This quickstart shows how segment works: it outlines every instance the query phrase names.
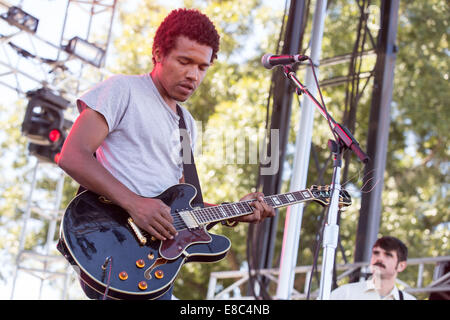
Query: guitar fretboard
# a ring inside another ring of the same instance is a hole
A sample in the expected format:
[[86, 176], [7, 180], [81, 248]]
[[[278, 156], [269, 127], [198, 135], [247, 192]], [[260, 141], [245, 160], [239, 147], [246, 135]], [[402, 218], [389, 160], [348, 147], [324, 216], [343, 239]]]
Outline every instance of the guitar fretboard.
[[[249, 204], [257, 200], [252, 200], [230, 203], [206, 208], [196, 209], [191, 212], [199, 224], [206, 224], [229, 219], [249, 214], [253, 212], [253, 207]], [[274, 208], [278, 208], [315, 199], [309, 189], [304, 190], [298, 191], [276, 195], [265, 196], [263, 201]]]

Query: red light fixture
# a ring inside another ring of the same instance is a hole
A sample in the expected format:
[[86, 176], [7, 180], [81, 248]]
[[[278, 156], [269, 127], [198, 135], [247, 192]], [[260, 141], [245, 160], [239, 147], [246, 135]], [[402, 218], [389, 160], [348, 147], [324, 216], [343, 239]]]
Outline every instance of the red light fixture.
[[56, 129], [52, 129], [49, 133], [48, 136], [49, 140], [53, 143], [58, 141], [59, 140], [61, 136], [61, 132], [60, 131]]

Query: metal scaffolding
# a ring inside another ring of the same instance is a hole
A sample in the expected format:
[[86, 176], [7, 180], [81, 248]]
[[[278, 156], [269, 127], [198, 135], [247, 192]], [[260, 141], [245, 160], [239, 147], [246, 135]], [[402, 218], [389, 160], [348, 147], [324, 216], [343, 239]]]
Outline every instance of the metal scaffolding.
[[[109, 74], [104, 67], [112, 34], [112, 30], [117, 0], [71, 0], [54, 2], [46, 0], [34, 1], [12, 1], [0, 0], [0, 85], [16, 92], [18, 99], [23, 99], [29, 91], [41, 88], [46, 88], [52, 90], [71, 102], [67, 117], [74, 119], [76, 115], [75, 101], [78, 94]], [[23, 271], [40, 280], [38, 299], [45, 298], [45, 285], [52, 281], [62, 280], [61, 289], [61, 298], [67, 300], [69, 283], [77, 279], [66, 261], [55, 249], [56, 230], [63, 213], [60, 208], [65, 177], [64, 172], [55, 165], [36, 159], [32, 174], [32, 179], [25, 209], [23, 210], [23, 219], [10, 299], [14, 299], [16, 288]], [[46, 238], [43, 244], [29, 248], [27, 241], [30, 227], [37, 224], [46, 231]], [[41, 179], [52, 180], [55, 186], [47, 200], [43, 201], [41, 192], [37, 187]], [[90, 60], [84, 53], [96, 53], [95, 60]]]
[[[445, 299], [449, 299], [450, 285], [450, 272], [444, 267], [449, 265], [450, 261], [450, 256], [441, 256], [439, 257], [415, 258], [408, 259], [407, 263], [409, 269], [414, 269], [416, 277], [414, 283], [408, 283], [402, 280], [401, 273], [395, 282], [404, 291], [414, 295], [421, 294], [437, 294], [442, 295]], [[206, 299], [209, 300], [254, 300], [255, 296], [247, 294], [244, 285], [250, 280], [250, 276], [254, 276], [258, 274], [264, 275], [268, 279], [274, 284], [278, 284], [280, 269], [276, 268], [269, 269], [252, 270], [252, 273], [246, 270], [236, 271], [212, 272], [210, 275]], [[314, 276], [313, 266], [309, 265], [307, 266], [296, 266], [293, 271], [297, 277], [302, 279], [302, 287], [293, 287], [290, 299], [295, 300], [303, 300], [307, 299], [309, 290], [309, 279]], [[340, 283], [345, 283], [351, 275], [360, 270], [368, 269], [368, 262], [356, 262], [354, 263], [340, 264], [335, 267], [338, 272], [337, 281]], [[311, 291], [310, 298], [317, 299], [319, 292], [319, 288]], [[234, 280], [231, 284], [229, 280]], [[434, 270], [432, 273], [428, 270]]]

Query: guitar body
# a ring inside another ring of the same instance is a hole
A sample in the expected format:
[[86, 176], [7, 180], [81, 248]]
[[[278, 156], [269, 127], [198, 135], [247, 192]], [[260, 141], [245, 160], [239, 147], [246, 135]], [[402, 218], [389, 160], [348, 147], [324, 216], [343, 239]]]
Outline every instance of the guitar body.
[[[130, 217], [127, 212], [120, 207], [111, 203], [104, 198], [89, 191], [84, 191], [73, 199], [66, 210], [61, 226], [60, 242], [58, 248], [70, 263], [80, 270], [79, 276], [84, 285], [95, 291], [101, 296], [106, 293], [107, 297], [114, 299], [153, 299], [157, 298], [169, 290], [184, 263], [191, 262], [214, 262], [224, 258], [231, 245], [228, 238], [207, 232], [205, 227], [193, 228], [177, 227], [179, 235], [171, 240], [162, 241], [156, 240], [144, 233], [146, 239], [145, 243], [140, 242], [135, 231], [128, 221]], [[171, 208], [172, 216], [182, 210], [192, 210], [190, 203], [195, 196], [197, 191], [194, 186], [187, 184], [180, 184], [171, 187], [155, 198], [161, 200]]]

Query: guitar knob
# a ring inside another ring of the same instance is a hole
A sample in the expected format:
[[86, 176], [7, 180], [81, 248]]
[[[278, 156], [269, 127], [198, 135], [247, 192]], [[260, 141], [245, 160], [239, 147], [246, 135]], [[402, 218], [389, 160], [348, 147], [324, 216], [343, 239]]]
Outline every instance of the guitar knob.
[[162, 279], [164, 276], [164, 272], [162, 270], [159, 270], [155, 271], [155, 277], [158, 279]]
[[119, 273], [119, 276], [120, 280], [126, 280], [128, 279], [128, 275], [127, 272], [123, 271]]
[[146, 281], [140, 281], [138, 284], [139, 289], [142, 290], [146, 290], [148, 286]]
[[153, 260], [154, 258], [154, 254], [153, 253], [149, 253], [147, 257], [148, 257], [149, 260]]
[[145, 265], [145, 263], [143, 259], [140, 259], [136, 261], [136, 266], [139, 268], [143, 268]]

